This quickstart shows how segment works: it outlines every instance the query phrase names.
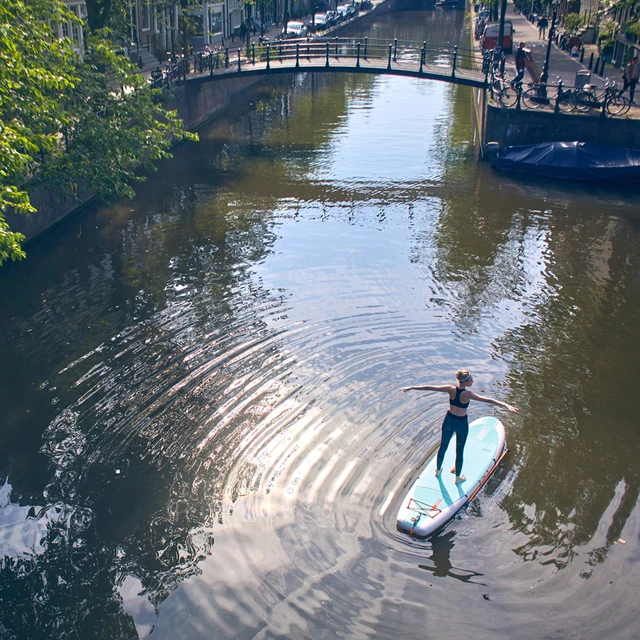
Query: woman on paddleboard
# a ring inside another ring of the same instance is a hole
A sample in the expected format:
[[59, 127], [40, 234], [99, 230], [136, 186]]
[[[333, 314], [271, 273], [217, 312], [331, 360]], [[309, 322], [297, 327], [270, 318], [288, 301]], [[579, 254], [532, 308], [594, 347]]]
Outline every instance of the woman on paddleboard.
[[442, 425], [441, 443], [437, 455], [436, 476], [440, 475], [445, 454], [454, 433], [456, 434], [456, 465], [452, 472], [456, 474], [455, 484], [459, 484], [467, 479], [461, 474], [463, 463], [463, 453], [469, 429], [467, 410], [470, 400], [474, 400], [503, 407], [513, 412], [518, 412], [517, 408], [499, 400], [479, 395], [469, 389], [473, 383], [473, 377], [469, 371], [462, 369], [456, 372], [457, 385], [422, 385], [403, 387], [402, 391], [417, 390], [422, 390], [444, 392], [449, 394], [450, 406]]

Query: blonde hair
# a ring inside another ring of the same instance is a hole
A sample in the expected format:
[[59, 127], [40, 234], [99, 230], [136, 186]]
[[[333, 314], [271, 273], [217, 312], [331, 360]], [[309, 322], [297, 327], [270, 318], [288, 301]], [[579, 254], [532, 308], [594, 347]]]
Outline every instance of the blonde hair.
[[465, 369], [461, 369], [456, 372], [456, 377], [459, 382], [463, 382], [467, 380], [471, 375], [469, 371]]

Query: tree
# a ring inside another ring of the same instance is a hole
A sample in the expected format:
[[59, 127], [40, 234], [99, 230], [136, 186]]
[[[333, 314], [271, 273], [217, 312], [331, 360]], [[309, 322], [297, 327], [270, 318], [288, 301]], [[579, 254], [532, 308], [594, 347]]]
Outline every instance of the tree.
[[56, 38], [50, 25], [78, 19], [58, 0], [13, 0], [0, 3], [0, 265], [8, 259], [16, 260], [25, 257], [21, 244], [25, 238], [10, 229], [5, 219], [7, 210], [25, 214], [37, 214], [29, 199], [28, 187], [40, 183], [55, 186], [71, 197], [73, 184], [82, 182], [104, 199], [132, 196], [130, 182], [143, 179], [134, 173], [139, 167], [168, 156], [172, 141], [197, 137], [184, 131], [177, 115], [162, 108], [157, 91], [152, 90], [126, 57], [116, 55], [113, 44], [98, 33], [86, 38], [86, 52], [81, 60], [69, 40]]
[[577, 13], [570, 13], [566, 15], [564, 24], [565, 30], [569, 35], [575, 35], [578, 31], [584, 24], [584, 16]]

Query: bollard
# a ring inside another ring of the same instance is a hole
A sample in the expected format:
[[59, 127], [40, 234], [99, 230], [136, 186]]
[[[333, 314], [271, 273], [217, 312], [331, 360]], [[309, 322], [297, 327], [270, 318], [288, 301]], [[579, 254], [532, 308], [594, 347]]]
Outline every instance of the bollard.
[[422, 55], [421, 64], [426, 64], [426, 53], [427, 43], [425, 40], [423, 43], [422, 51]]
[[310, 51], [310, 39], [311, 38], [307, 37], [307, 57], [310, 61], [311, 58]]
[[335, 56], [337, 59], [338, 55], [338, 43], [339, 39], [336, 35], [335, 40]]
[[241, 49], [238, 49], [237, 52], [238, 72], [241, 72]]
[[367, 60], [367, 55], [368, 41], [368, 37], [365, 37], [364, 42], [364, 59]]
[[420, 62], [419, 73], [422, 74], [423, 72], [423, 68], [425, 56], [426, 42], [423, 45], [421, 52], [420, 58]]
[[563, 83], [561, 79], [558, 82], [558, 90], [556, 95], [556, 99], [554, 108], [554, 112], [557, 113], [560, 111], [559, 104], [561, 97], [563, 93]]
[[397, 39], [398, 38], [394, 39], [394, 43], [393, 60], [396, 61], [397, 59]]
[[279, 60], [281, 63], [283, 58], [282, 53], [282, 45], [279, 45]]
[[584, 53], [585, 51], [584, 46], [581, 50], [580, 61], [582, 63], [584, 59]]
[[300, 64], [299, 63], [299, 43], [296, 43], [296, 68], [299, 68]]
[[252, 46], [252, 62], [254, 66], [256, 63], [256, 58], [255, 43], [253, 43]]
[[328, 40], [326, 43], [326, 61], [325, 66], [328, 68], [330, 65], [329, 59], [330, 57], [330, 46]]
[[588, 66], [589, 71], [590, 70], [592, 70], [594, 57], [594, 52], [591, 52], [590, 58]]
[[360, 68], [360, 49], [361, 45], [358, 41], [357, 46], [357, 53], [356, 68]]
[[392, 46], [390, 43], [389, 45], [388, 63], [387, 68], [389, 70], [391, 70], [392, 50]]
[[457, 63], [458, 47], [456, 46], [458, 45], [454, 46], [454, 54], [453, 59], [452, 72], [451, 77], [455, 79], [455, 75]]
[[270, 70], [270, 46], [268, 43], [266, 46], [266, 69], [269, 70]]
[[229, 66], [229, 50], [227, 46], [225, 49], [225, 68], [228, 68]]

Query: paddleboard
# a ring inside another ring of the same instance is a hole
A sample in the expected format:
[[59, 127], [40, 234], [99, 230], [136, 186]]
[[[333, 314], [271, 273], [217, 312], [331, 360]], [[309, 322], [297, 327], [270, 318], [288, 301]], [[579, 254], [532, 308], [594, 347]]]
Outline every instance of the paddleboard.
[[496, 417], [482, 417], [469, 424], [469, 434], [465, 445], [463, 471], [467, 480], [457, 485], [455, 483], [455, 475], [449, 472], [455, 465], [455, 435], [452, 439], [445, 455], [442, 472], [439, 477], [435, 477], [437, 451], [431, 458], [403, 501], [397, 516], [397, 528], [418, 537], [426, 537], [441, 528], [466, 504], [471, 500], [488, 479], [506, 453], [506, 440], [504, 426]]

